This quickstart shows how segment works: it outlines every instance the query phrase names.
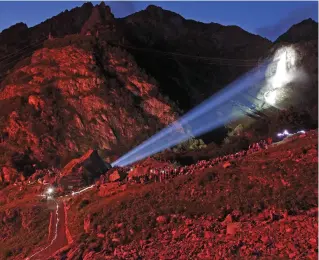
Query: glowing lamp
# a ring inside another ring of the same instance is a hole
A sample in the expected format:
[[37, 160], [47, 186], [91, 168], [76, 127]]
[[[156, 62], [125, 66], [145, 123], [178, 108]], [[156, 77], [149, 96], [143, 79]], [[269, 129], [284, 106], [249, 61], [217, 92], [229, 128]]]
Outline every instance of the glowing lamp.
[[51, 186], [49, 189], [48, 187], [47, 194], [51, 194], [55, 191], [54, 190]]

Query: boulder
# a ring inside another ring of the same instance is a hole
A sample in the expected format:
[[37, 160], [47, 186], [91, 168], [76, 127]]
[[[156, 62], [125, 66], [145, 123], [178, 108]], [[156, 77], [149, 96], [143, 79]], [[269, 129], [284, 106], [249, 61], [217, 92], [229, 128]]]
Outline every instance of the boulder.
[[111, 182], [120, 181], [124, 179], [127, 175], [128, 174], [124, 172], [117, 169], [114, 170], [109, 173], [108, 174], [108, 180]]
[[100, 177], [100, 175], [104, 174], [105, 172], [111, 168], [112, 167], [101, 158], [96, 150], [89, 150], [88, 152], [81, 157], [76, 159], [74, 159], [67, 164], [63, 169], [61, 172], [61, 175], [64, 176], [73, 174], [77, 174], [79, 176], [86, 176], [88, 180], [92, 181], [93, 180]]
[[43, 110], [44, 106], [44, 101], [39, 97], [34, 95], [30, 95], [28, 99], [28, 103], [33, 106], [36, 110]]
[[232, 164], [228, 161], [223, 164], [223, 168], [229, 168], [231, 165]]
[[167, 218], [164, 216], [159, 216], [156, 218], [156, 222], [160, 224], [165, 224], [167, 222]]
[[234, 223], [229, 223], [227, 224], [227, 228], [226, 233], [229, 235], [233, 235], [237, 233], [240, 228], [240, 223], [238, 222], [232, 222]]
[[2, 171], [0, 174], [0, 178], [1, 176], [0, 180], [3, 182], [14, 182], [19, 176], [18, 172], [13, 168], [9, 167], [4, 167], [3, 166]]
[[100, 197], [105, 197], [111, 195], [118, 187], [118, 183], [105, 183], [107, 184], [100, 185], [99, 189], [98, 194]]

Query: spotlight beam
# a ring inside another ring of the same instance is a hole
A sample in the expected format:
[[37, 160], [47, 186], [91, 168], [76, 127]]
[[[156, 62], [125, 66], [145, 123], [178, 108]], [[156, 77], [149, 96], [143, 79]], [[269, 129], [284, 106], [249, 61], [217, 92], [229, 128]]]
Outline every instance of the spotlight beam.
[[[187, 129], [188, 127], [192, 129], [192, 135], [197, 136], [220, 126], [232, 119], [234, 116], [226, 110], [229, 108], [228, 100], [229, 102], [233, 97], [238, 98], [247, 89], [260, 83], [265, 80], [266, 71], [271, 61], [267, 60], [258, 67], [245, 74], [244, 76], [238, 79], [216, 94], [208, 99], [198, 106], [183, 116], [177, 121], [173, 123], [120, 158], [116, 161], [112, 163], [112, 166], [125, 166], [134, 162], [145, 158], [155, 153], [175, 145], [190, 138], [192, 136], [186, 131], [181, 132], [177, 131], [178, 125], [182, 129]], [[226, 112], [224, 117], [216, 119], [212, 118], [213, 114], [217, 117], [217, 110], [227, 111]]]

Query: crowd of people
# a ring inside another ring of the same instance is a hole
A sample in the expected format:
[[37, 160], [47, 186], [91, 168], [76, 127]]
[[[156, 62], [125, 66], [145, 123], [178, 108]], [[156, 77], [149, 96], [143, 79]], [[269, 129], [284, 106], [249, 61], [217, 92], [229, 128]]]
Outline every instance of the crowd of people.
[[177, 166], [171, 165], [165, 166], [161, 168], [151, 168], [143, 174], [131, 175], [130, 172], [134, 170], [134, 168], [124, 167], [118, 170], [128, 173], [127, 177], [118, 184], [129, 183], [138, 183], [143, 184], [151, 182], [165, 182], [179, 175], [186, 175], [193, 174], [198, 171], [207, 168], [211, 168], [216, 165], [224, 163], [238, 159], [250, 154], [263, 150], [268, 149], [268, 146], [272, 144], [272, 139], [268, 138], [267, 140], [262, 140], [258, 142], [251, 144], [247, 150], [243, 150], [236, 153], [217, 157], [210, 160], [202, 160], [194, 164], [187, 166]]

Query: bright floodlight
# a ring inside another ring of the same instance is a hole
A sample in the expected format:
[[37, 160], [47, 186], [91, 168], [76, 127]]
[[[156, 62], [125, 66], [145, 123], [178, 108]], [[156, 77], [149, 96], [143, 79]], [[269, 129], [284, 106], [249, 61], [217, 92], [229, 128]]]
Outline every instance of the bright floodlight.
[[297, 84], [299, 82], [301, 86], [307, 79], [307, 76], [297, 62], [299, 58], [297, 52], [291, 46], [287, 46], [277, 50], [274, 56], [273, 61], [270, 65], [266, 73], [268, 78], [261, 92], [264, 97], [265, 102], [272, 106], [279, 107], [283, 105], [284, 100], [290, 95], [290, 91], [291, 83]]
[[49, 189], [48, 187], [47, 194], [51, 194], [55, 191], [54, 190], [51, 186]]

